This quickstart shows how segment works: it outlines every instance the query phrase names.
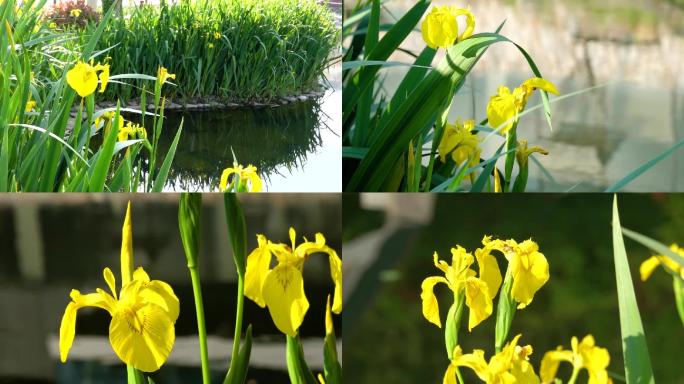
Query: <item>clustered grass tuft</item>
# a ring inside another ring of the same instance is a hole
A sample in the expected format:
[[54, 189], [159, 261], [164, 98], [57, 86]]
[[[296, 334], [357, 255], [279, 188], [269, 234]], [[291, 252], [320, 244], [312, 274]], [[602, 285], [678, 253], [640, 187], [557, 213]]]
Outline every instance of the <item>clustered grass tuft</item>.
[[[179, 96], [186, 100], [213, 97], [226, 101], [265, 101], [280, 97], [309, 91], [319, 86], [319, 81], [331, 59], [331, 53], [338, 43], [339, 32], [330, 9], [314, 0], [220, 0], [216, 1], [198, 0], [169, 5], [162, 2], [162, 7], [142, 6], [127, 10], [125, 17], [112, 20], [105, 29], [95, 50], [113, 48], [105, 53], [112, 58], [109, 62], [114, 73], [131, 72], [132, 68], [139, 73], [153, 73], [159, 65], [165, 65], [171, 73], [177, 74], [177, 87], [168, 87], [166, 96]], [[107, 99], [129, 99], [139, 95], [142, 82], [132, 82], [137, 88], [112, 84], [105, 95]], [[81, 39], [87, 39], [87, 31]]]

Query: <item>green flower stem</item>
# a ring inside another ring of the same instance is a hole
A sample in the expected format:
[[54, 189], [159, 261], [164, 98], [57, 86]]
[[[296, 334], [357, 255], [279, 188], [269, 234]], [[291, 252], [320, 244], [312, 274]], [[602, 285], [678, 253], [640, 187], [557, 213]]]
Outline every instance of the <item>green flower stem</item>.
[[[449, 360], [453, 360], [453, 353], [454, 349], [458, 344], [458, 332], [464, 309], [465, 301], [464, 293], [462, 291], [461, 294], [456, 297], [453, 305], [451, 306], [447, 316], [445, 328], [445, 343]], [[460, 373], [460, 369], [456, 366], [456, 374], [460, 383], [464, 382]]]
[[199, 274], [197, 266], [188, 266], [191, 276], [194, 298], [196, 310], [201, 358], [203, 384], [210, 384], [210, 376], [208, 354], [205, 320]]
[[515, 162], [516, 154], [514, 150], [517, 146], [517, 136], [516, 132], [517, 128], [517, 123], [516, 121], [508, 132], [506, 136], [506, 151], [511, 151], [506, 154], [505, 165], [505, 180], [504, 191], [509, 191], [511, 187], [512, 181], [512, 173]]
[[286, 338], [287, 342], [286, 347], [286, 353], [288, 370], [288, 374], [290, 378], [291, 384], [316, 384], [317, 382], [314, 376], [305, 361], [303, 348], [298, 334], [294, 337], [287, 335]]
[[576, 381], [580, 370], [579, 367], [575, 366], [573, 366], [573, 370], [571, 378], [569, 379], [568, 384], [575, 384]]
[[141, 373], [130, 365], [127, 365], [127, 369], [128, 381], [129, 384], [145, 384], [144, 378], [143, 378]]
[[231, 356], [231, 360], [229, 368], [229, 373], [237, 369], [238, 358], [241, 341], [242, 328], [244, 305], [244, 277], [238, 272], [238, 283], [237, 304], [235, 326], [233, 347]]
[[684, 326], [684, 280], [678, 276], [673, 276], [673, 288], [674, 290], [677, 309], [681, 320]]

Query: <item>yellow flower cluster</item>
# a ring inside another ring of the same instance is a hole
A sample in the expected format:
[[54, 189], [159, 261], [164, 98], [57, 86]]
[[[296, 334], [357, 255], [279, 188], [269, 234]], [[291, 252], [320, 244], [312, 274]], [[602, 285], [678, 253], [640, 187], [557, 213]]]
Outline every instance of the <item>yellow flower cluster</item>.
[[[312, 254], [321, 253], [329, 255], [330, 273], [335, 286], [333, 295], [332, 312], [339, 314], [342, 308], [342, 262], [336, 251], [328, 246], [324, 237], [321, 233], [316, 233], [314, 243], [307, 240], [300, 244], [296, 245], [296, 231], [290, 227], [289, 234], [291, 246], [280, 243], [272, 243], [263, 235], [257, 235], [258, 247], [251, 252], [247, 259], [245, 278], [245, 296], [261, 307], [268, 307], [271, 316], [277, 328], [284, 334], [295, 337], [309, 307], [304, 289], [303, 270], [304, 264]], [[271, 262], [274, 256], [277, 261], [277, 265], [271, 269]], [[326, 323], [326, 328], [331, 327], [331, 321]]]
[[[244, 168], [241, 164], [234, 163], [233, 167], [226, 168], [222, 173], [219, 186], [219, 190], [223, 192], [233, 187], [238, 192], [261, 192], [263, 183], [257, 172], [257, 168], [251, 164]], [[230, 175], [236, 175], [230, 183], [229, 184]], [[237, 185], [233, 183], [237, 181]]]
[[[425, 319], [441, 328], [438, 302], [434, 292], [434, 286], [439, 283], [445, 283], [457, 299], [465, 294], [465, 303], [470, 310], [468, 328], [472, 329], [493, 313], [493, 300], [501, 286], [502, 276], [496, 259], [491, 252], [495, 250], [501, 252], [509, 262], [513, 281], [510, 296], [518, 303], [518, 308], [524, 308], [532, 302], [534, 295], [549, 279], [549, 266], [545, 257], [538, 249], [538, 244], [531, 240], [526, 240], [521, 243], [511, 240], [492, 240], [490, 236], [485, 236], [482, 242], [484, 247], [477, 249], [473, 255], [460, 246], [451, 249], [452, 257], [451, 265], [439, 260], [436, 251], [433, 257], [435, 266], [443, 272], [444, 276], [431, 276], [425, 279], [421, 286], [422, 311]], [[471, 267], [477, 259], [479, 275]]]
[[595, 341], [592, 335], [587, 335], [579, 343], [577, 337], [573, 337], [571, 341], [571, 350], [564, 350], [561, 345], [554, 351], [550, 351], [545, 354], [541, 362], [540, 373], [541, 379], [543, 383], [554, 383], [560, 362], [570, 362], [573, 366], [573, 372], [572, 377], [575, 378], [581, 369], [586, 369], [589, 375], [588, 384], [605, 384], [612, 383], [612, 380], [608, 377], [607, 368], [610, 362], [610, 358], [608, 350], [595, 345]]
[[[652, 274], [658, 266], [662, 266], [665, 270], [674, 275], [684, 279], [684, 269], [679, 262], [667, 256], [661, 255], [654, 255], [641, 264], [640, 269], [641, 280], [646, 281]], [[679, 247], [677, 244], [673, 244], [669, 247], [672, 251], [681, 256], [682, 260], [684, 260], [684, 248]]]

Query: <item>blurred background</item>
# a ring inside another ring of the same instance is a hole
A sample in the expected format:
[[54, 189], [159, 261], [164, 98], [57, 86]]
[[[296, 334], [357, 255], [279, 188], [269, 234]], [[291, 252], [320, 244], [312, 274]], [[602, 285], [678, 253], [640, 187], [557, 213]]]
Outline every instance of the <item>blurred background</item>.
[[[562, 95], [600, 85], [604, 86], [553, 104], [554, 131], [550, 130], [540, 109], [522, 118], [517, 136], [551, 151], [549, 156], [536, 156], [554, 178], [548, 179], [534, 163], [530, 167], [529, 191], [602, 191], [642, 164], [684, 139], [684, 1], [680, 0], [457, 0], [433, 0], [432, 5], [470, 6], [476, 19], [476, 32], [493, 32], [502, 22], [507, 21], [501, 33], [526, 49], [535, 61], [544, 77], [556, 84]], [[498, 43], [487, 51], [455, 98], [449, 120], [474, 118], [478, 122], [486, 118], [486, 105], [499, 86], [517, 87], [523, 80], [533, 76], [524, 58], [512, 44]], [[627, 186], [626, 191], [684, 191], [684, 148]], [[381, 23], [394, 23], [415, 3], [409, 0], [385, 1]], [[386, 77], [382, 92], [393, 93], [408, 67], [391, 67], [380, 72]], [[417, 28], [402, 48], [417, 54], [426, 46]], [[490, 156], [503, 140], [498, 138], [486, 142], [484, 154]], [[413, 62], [413, 57], [398, 51], [389, 61]], [[540, 103], [538, 95], [527, 104], [531, 107]], [[348, 12], [357, 0], [344, 3]], [[442, 49], [433, 65], [437, 64], [444, 53]]]
[[[187, 263], [178, 231], [178, 194], [133, 195], [76, 194], [68, 195], [30, 195], [0, 196], [0, 231], [3, 245], [0, 249], [0, 383], [120, 383], [125, 381], [125, 368], [111, 349], [108, 339], [109, 315], [103, 310], [88, 308], [79, 310], [75, 342], [66, 364], [59, 363], [58, 340], [59, 325], [72, 288], [87, 293], [106, 286], [101, 271], [108, 266], [119, 276], [121, 232], [127, 201], [131, 199], [135, 262], [136, 266], [143, 266], [152, 278], [169, 282], [180, 300], [181, 310], [176, 325], [176, 342], [167, 363], [151, 377], [158, 383], [201, 383], [201, 375], [195, 309]], [[227, 231], [222, 194], [203, 195], [202, 230], [200, 267], [213, 380], [221, 383], [229, 365], [234, 326], [237, 282]], [[323, 232], [330, 246], [341, 254], [341, 201], [336, 194], [267, 194], [240, 196], [246, 218], [250, 251], [256, 246], [256, 233], [264, 233], [273, 241], [289, 243], [288, 228], [294, 226], [299, 236], [313, 237], [316, 232]], [[249, 300], [245, 300], [244, 325], [253, 324], [254, 339], [248, 383], [289, 383], [285, 366], [285, 338], [274, 326], [267, 309], [262, 309]], [[315, 371], [322, 370], [325, 304], [326, 296], [333, 291], [327, 257], [312, 257], [306, 264], [304, 280], [310, 308], [300, 330], [308, 362]], [[336, 316], [336, 328], [341, 349], [341, 320]]]
[[[608, 348], [612, 360], [608, 371], [624, 376], [611, 232], [612, 196], [608, 194], [524, 194], [494, 196], [485, 194], [464, 195], [432, 194], [344, 194], [343, 235], [345, 258], [345, 280], [344, 345], [345, 381], [352, 383], [388, 383], [399, 384], [440, 382], [449, 363], [446, 357], [443, 331], [425, 320], [421, 313], [420, 288], [423, 278], [440, 274], [431, 261], [433, 252], [437, 251], [441, 259], [451, 262], [450, 248], [458, 244], [472, 252], [480, 246], [483, 235], [520, 241], [531, 238], [538, 243], [550, 266], [550, 281], [539, 290], [530, 306], [516, 312], [510, 335], [523, 334], [521, 343], [533, 345], [534, 351], [531, 360], [537, 373], [544, 353], [561, 345], [569, 350], [571, 337], [593, 334], [598, 345]], [[681, 383], [684, 372], [680, 363], [680, 354], [684, 331], [675, 306], [671, 276], [659, 269], [647, 282], [640, 282], [638, 270], [640, 263], [652, 255], [649, 250], [629, 239], [625, 239], [637, 299], [647, 339], [655, 376], [658, 383]], [[618, 197], [622, 225], [668, 244], [672, 242], [684, 243], [684, 194], [623, 194]], [[484, 349], [488, 358], [493, 354], [495, 321], [493, 315], [468, 333], [466, 321], [462, 321], [459, 337], [464, 353], [470, 353], [474, 349]], [[452, 295], [444, 286], [437, 286], [436, 291], [443, 319], [448, 309]], [[572, 370], [568, 364], [561, 366], [559, 377], [568, 380]], [[468, 370], [464, 370], [466, 382], [479, 382]], [[503, 257], [497, 256], [503, 274], [507, 266]], [[578, 382], [586, 382], [587, 376], [583, 371]]]

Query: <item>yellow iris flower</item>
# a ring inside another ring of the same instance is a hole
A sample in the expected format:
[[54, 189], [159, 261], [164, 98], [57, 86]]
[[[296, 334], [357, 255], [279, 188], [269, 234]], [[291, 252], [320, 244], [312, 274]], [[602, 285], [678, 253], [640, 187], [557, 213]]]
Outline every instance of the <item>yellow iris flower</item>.
[[488, 384], [539, 384], [540, 380], [529, 361], [529, 356], [532, 352], [532, 347], [528, 345], [523, 347], [517, 345], [521, 335], [517, 335], [514, 339], [503, 348], [502, 351], [492, 357], [488, 364], [485, 359], [484, 350], [475, 350], [469, 354], [463, 354], [459, 345], [455, 348], [451, 362], [445, 373], [443, 380], [443, 384], [457, 384], [456, 373], [458, 367], [466, 367], [474, 371], [481, 380]]
[[[253, 301], [262, 308], [267, 307], [276, 326], [282, 333], [295, 337], [309, 307], [309, 303], [305, 295], [302, 271], [305, 262], [311, 254], [322, 253], [329, 255], [330, 272], [335, 286], [332, 307], [332, 312], [339, 314], [342, 308], [342, 261], [334, 250], [325, 244], [325, 237], [318, 232], [315, 236], [315, 242], [306, 241], [296, 246], [295, 241], [296, 233], [294, 229], [290, 227], [289, 234], [292, 246], [271, 243], [262, 235], [257, 235], [258, 247], [250, 253], [247, 259], [245, 278], [245, 296]], [[277, 260], [277, 264], [273, 269], [269, 268], [274, 255]]]
[[82, 10], [78, 9], [73, 9], [70, 11], [70, 15], [75, 18], [77, 18], [82, 14]]
[[225, 191], [229, 186], [229, 179], [231, 175], [235, 174], [239, 179], [236, 189], [239, 192], [247, 191], [256, 192], [261, 192], [263, 183], [257, 172], [257, 168], [252, 165], [245, 167], [239, 164], [234, 163], [233, 167], [226, 168], [222, 173], [219, 187], [220, 191]]
[[560, 346], [554, 351], [550, 351], [545, 354], [542, 360], [540, 370], [540, 375], [543, 383], [554, 383], [559, 365], [564, 361], [573, 364], [573, 376], [576, 377], [577, 373], [583, 368], [587, 370], [589, 375], [588, 384], [605, 384], [612, 383], [611, 379], [608, 377], [607, 368], [610, 362], [610, 358], [608, 350], [595, 345], [595, 341], [592, 335], [587, 335], [579, 343], [577, 337], [573, 337], [571, 341], [572, 346], [572, 350], [565, 350]]
[[[67, 72], [67, 83], [82, 97], [86, 97], [94, 93], [97, 88], [98, 79], [101, 85], [100, 88], [100, 93], [104, 92], [105, 89], [109, 80], [109, 65], [104, 65], [98, 64], [94, 66], [80, 61], [72, 69]], [[98, 71], [99, 75], [99, 80], [98, 77]]]
[[[448, 48], [459, 42], [472, 36], [475, 26], [475, 19], [472, 13], [467, 9], [462, 9], [452, 6], [435, 6], [422, 23], [421, 30], [423, 38], [426, 43], [429, 47], [434, 49], [443, 48]], [[465, 16], [466, 27], [463, 32], [459, 35], [459, 27], [457, 18], [460, 16]]]
[[157, 81], [163, 84], [169, 79], [176, 79], [176, 75], [168, 73], [168, 72], [167, 68], [161, 66], [158, 68], [157, 77]]
[[214, 39], [217, 40], [221, 39], [221, 35], [222, 36], [220, 32], [215, 32], [214, 35]]
[[549, 264], [545, 257], [539, 250], [538, 244], [530, 239], [518, 243], [514, 240], [492, 240], [490, 236], [485, 236], [482, 242], [485, 247], [482, 252], [488, 253], [492, 250], [496, 250], [504, 254], [509, 263], [511, 269], [513, 281], [511, 289], [511, 296], [519, 303], [518, 309], [524, 308], [532, 302], [534, 295], [549, 279]]
[[475, 260], [472, 254], [468, 253], [462, 246], [451, 249], [452, 257], [451, 265], [444, 261], [438, 259], [438, 254], [434, 252], [433, 259], [434, 265], [443, 272], [444, 276], [432, 276], [425, 278], [421, 285], [422, 315], [430, 322], [441, 328], [441, 324], [438, 301], [434, 293], [435, 284], [441, 283], [446, 284], [454, 294], [456, 301], [464, 291], [465, 295], [465, 302], [469, 309], [469, 322], [468, 327], [470, 331], [493, 313], [493, 300], [501, 284], [502, 279], [496, 259], [488, 253], [476, 252], [480, 276], [476, 278], [477, 274], [471, 267]]
[[[120, 126], [117, 137], [117, 141], [125, 141], [129, 139], [147, 139], [147, 133], [145, 128], [137, 124], [133, 124], [133, 123], [129, 121], [124, 128]], [[124, 119], [120, 118], [120, 125], [123, 125], [123, 120]]]
[[523, 168], [527, 166], [530, 155], [534, 153], [539, 153], [543, 155], [547, 155], [550, 153], [544, 149], [539, 146], [528, 147], [528, 143], [527, 140], [520, 140], [516, 149], [516, 158], [518, 163], [521, 168]]
[[492, 96], [487, 107], [487, 115], [490, 126], [495, 129], [499, 129], [503, 135], [511, 129], [518, 117], [518, 114], [523, 111], [529, 98], [536, 89], [540, 89], [558, 95], [559, 93], [554, 84], [542, 78], [532, 78], [525, 81], [511, 92], [509, 88], [505, 86], [500, 86], [496, 95]]
[[[652, 274], [656, 268], [660, 265], [671, 273], [684, 279], [684, 268], [676, 261], [664, 255], [655, 255], [643, 262], [640, 267], [641, 280], [646, 281]], [[684, 258], [684, 248], [679, 247], [677, 244], [672, 244], [670, 247], [671, 250]]]
[[481, 151], [479, 144], [480, 140], [477, 134], [471, 133], [475, 125], [474, 120], [467, 120], [463, 123], [459, 120], [454, 124], [447, 124], [438, 148], [439, 155], [442, 162], [446, 162], [446, 157], [450, 154], [456, 164], [461, 164], [467, 160], [470, 167], [478, 164]]
[[131, 274], [132, 260], [132, 230], [130, 222], [130, 203], [123, 228], [122, 254], [122, 287], [117, 296], [115, 276], [109, 268], [105, 268], [103, 272], [104, 279], [112, 294], [98, 288], [95, 293], [82, 294], [77, 290], [72, 290], [70, 296], [72, 300], [67, 306], [61, 322], [59, 346], [61, 362], [65, 362], [75, 336], [76, 317], [78, 309], [86, 307], [96, 307], [106, 310], [112, 317], [109, 328], [109, 340], [114, 351], [122, 361], [143, 372], [157, 371], [166, 360], [172, 350], [175, 339], [174, 325], [179, 313], [179, 302], [172, 289], [167, 283], [157, 280], [151, 280], [141, 267]]
[[30, 97], [28, 102], [27, 100], [27, 102], [25, 108], [25, 114], [34, 110], [36, 106], [36, 101], [30, 100]]

